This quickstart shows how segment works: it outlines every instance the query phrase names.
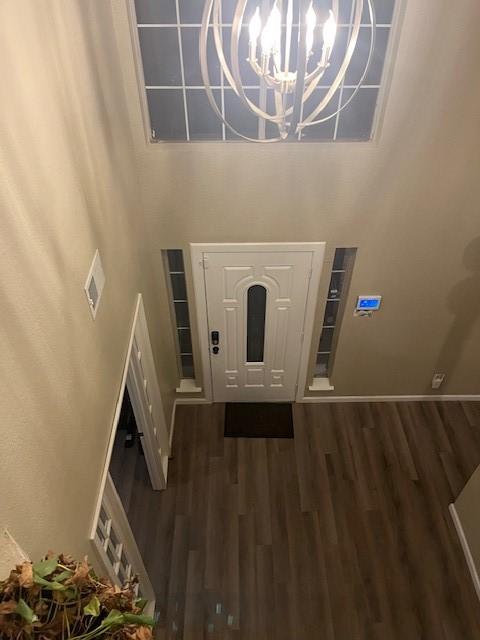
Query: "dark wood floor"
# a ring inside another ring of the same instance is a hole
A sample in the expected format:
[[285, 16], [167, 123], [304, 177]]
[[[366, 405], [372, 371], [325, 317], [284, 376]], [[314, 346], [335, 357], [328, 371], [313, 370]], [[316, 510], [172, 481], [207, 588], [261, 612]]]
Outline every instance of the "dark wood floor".
[[426, 403], [324, 404], [294, 406], [295, 440], [223, 439], [223, 406], [179, 406], [167, 490], [159, 495], [149, 489], [144, 460], [126, 464], [120, 474], [132, 524], [156, 590], [162, 623], [159, 638], [208, 638], [324, 640], [380, 639], [473, 640], [480, 638], [480, 608], [447, 508], [480, 461], [480, 403]]

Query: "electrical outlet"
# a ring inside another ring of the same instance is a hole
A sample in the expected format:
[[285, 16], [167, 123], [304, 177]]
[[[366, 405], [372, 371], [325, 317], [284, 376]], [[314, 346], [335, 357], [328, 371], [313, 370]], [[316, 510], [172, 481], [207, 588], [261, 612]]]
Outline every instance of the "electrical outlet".
[[441, 373], [434, 373], [431, 385], [432, 389], [438, 389], [443, 383], [445, 379], [446, 375], [447, 374]]

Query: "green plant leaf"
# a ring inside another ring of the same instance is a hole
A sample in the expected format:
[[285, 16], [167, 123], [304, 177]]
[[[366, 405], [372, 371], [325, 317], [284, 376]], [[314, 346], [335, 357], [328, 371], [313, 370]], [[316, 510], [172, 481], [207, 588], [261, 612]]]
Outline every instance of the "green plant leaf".
[[58, 582], [62, 582], [66, 579], [70, 577], [73, 573], [73, 572], [69, 570], [65, 570], [55, 576], [55, 581]]
[[33, 564], [33, 572], [42, 578], [43, 578], [51, 574], [57, 568], [58, 564], [58, 558], [55, 557]]
[[125, 616], [126, 615], [115, 609], [112, 609], [104, 620], [102, 621], [101, 626], [107, 626], [120, 625], [125, 622]]
[[152, 626], [155, 626], [155, 621], [151, 616], [134, 614], [128, 613], [123, 613], [126, 622], [133, 624]]
[[94, 595], [91, 599], [89, 603], [83, 608], [84, 615], [90, 615], [96, 617], [99, 615], [100, 611], [100, 602], [96, 595]]
[[39, 576], [34, 574], [34, 582], [39, 585], [49, 590], [56, 591], [66, 591], [67, 587], [60, 583], [56, 581], [49, 581]]
[[139, 599], [135, 600], [135, 606], [140, 609], [140, 612], [144, 612], [143, 611], [148, 601], [146, 598], [137, 598]]
[[20, 598], [15, 612], [23, 618], [28, 624], [32, 624], [34, 622], [38, 620], [37, 614], [36, 616], [33, 611], [24, 600]]

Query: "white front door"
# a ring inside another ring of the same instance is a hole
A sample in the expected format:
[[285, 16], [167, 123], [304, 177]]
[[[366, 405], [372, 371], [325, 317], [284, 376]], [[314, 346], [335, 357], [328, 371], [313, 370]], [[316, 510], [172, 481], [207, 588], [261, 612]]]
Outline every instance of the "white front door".
[[[300, 245], [232, 245], [226, 247], [210, 245], [202, 254], [207, 320], [213, 398], [215, 402], [294, 401], [304, 336], [304, 323], [315, 252], [307, 244], [303, 250]], [[316, 292], [310, 292], [314, 299]]]

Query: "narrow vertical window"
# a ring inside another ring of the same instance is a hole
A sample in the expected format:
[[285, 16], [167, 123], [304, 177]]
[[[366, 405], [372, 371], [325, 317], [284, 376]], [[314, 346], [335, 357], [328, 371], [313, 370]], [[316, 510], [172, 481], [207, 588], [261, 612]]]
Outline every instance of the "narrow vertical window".
[[331, 373], [335, 348], [338, 339], [338, 335], [351, 276], [356, 253], [356, 248], [340, 248], [336, 249], [332, 268], [323, 321], [315, 362], [314, 378], [328, 378]]
[[263, 362], [264, 358], [265, 318], [266, 316], [266, 306], [267, 292], [264, 286], [258, 285], [253, 285], [248, 289], [247, 296], [247, 362]]
[[181, 379], [193, 379], [195, 374], [188, 302], [183, 255], [182, 249], [170, 249], [164, 251], [166, 269], [168, 273], [168, 287], [171, 299], [172, 314], [174, 321], [177, 338], [177, 356], [180, 374]]

